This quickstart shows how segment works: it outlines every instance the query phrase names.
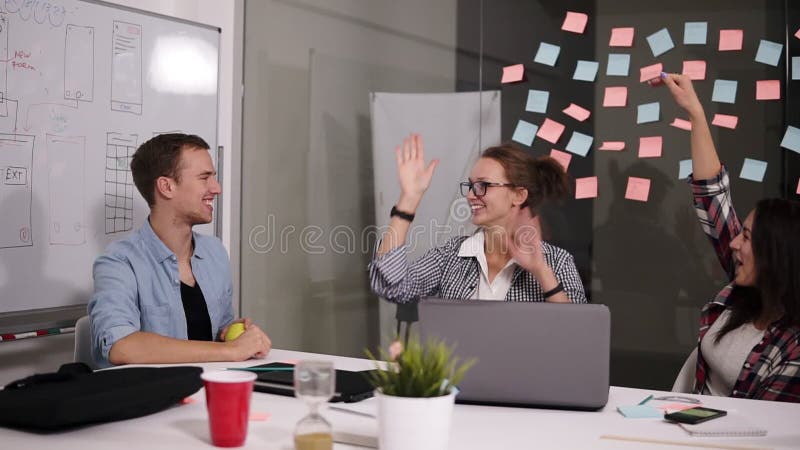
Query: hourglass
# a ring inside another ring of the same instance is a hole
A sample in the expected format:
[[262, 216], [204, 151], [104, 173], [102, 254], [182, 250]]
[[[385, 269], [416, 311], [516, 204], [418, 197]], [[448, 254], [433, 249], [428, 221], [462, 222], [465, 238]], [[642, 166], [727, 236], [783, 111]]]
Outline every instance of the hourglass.
[[333, 396], [335, 387], [335, 372], [332, 361], [300, 361], [295, 365], [294, 374], [294, 389], [296, 397], [304, 401], [309, 408], [309, 414], [299, 421], [294, 431], [295, 449], [300, 450], [331, 450], [333, 445], [331, 424], [319, 414], [320, 405], [326, 402]]

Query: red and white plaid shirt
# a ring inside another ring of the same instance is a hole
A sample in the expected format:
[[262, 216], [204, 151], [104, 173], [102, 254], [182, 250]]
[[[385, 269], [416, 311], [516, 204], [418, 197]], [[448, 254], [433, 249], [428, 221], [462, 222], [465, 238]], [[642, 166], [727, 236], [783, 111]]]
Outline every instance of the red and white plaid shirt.
[[[731, 393], [732, 397], [793, 402], [800, 402], [800, 328], [786, 325], [779, 319], [766, 329], [762, 340], [753, 348], [747, 357]], [[729, 243], [741, 232], [742, 225], [731, 203], [729, 178], [725, 166], [715, 178], [707, 180], [690, 179], [694, 197], [695, 209], [703, 230], [710, 240], [730, 281], [735, 278], [735, 267]], [[729, 307], [734, 286], [732, 281], [720, 291], [714, 299], [703, 308], [700, 321], [695, 390], [697, 394], [710, 394], [707, 383], [709, 368], [700, 350], [699, 343], [724, 310]]]

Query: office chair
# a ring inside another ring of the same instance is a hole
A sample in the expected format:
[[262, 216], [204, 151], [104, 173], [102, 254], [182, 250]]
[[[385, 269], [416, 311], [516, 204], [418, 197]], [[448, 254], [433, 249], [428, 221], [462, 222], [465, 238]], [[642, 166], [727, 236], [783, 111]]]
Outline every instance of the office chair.
[[694, 349], [687, 358], [678, 374], [671, 390], [673, 392], [688, 393], [692, 393], [696, 377], [697, 353], [697, 348]]
[[76, 321], [74, 335], [74, 362], [81, 362], [87, 364], [92, 370], [96, 370], [98, 368], [95, 364], [92, 355], [91, 330], [90, 316], [84, 316]]
[[419, 320], [418, 307], [418, 301], [414, 301], [407, 303], [397, 303], [395, 318], [397, 321], [397, 337], [400, 338], [401, 334], [402, 324], [405, 323], [405, 330], [403, 344], [407, 345], [408, 343], [411, 325], [413, 322], [417, 322]]

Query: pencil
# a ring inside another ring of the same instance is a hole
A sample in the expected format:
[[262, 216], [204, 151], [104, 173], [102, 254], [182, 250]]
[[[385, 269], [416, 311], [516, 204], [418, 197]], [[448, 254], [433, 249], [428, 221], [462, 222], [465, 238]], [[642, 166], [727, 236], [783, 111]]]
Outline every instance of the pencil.
[[639, 405], [643, 405], [645, 404], [654, 397], [652, 394], [648, 396], [639, 403], [637, 404]]

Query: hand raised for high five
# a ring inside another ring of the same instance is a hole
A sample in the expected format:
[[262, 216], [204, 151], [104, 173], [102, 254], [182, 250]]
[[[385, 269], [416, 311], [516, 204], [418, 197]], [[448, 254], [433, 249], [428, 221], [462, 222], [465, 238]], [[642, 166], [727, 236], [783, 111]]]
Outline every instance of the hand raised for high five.
[[408, 138], [404, 139], [403, 144], [395, 148], [398, 174], [401, 190], [401, 199], [397, 207], [408, 213], [413, 213], [430, 184], [435, 169], [439, 161], [433, 159], [426, 167], [424, 157], [424, 148], [422, 138], [417, 134], [411, 134]]
[[507, 245], [513, 259], [523, 268], [535, 276], [548, 268], [542, 249], [541, 226], [538, 216], [532, 216], [529, 208], [521, 208], [516, 212], [517, 216], [513, 220], [511, 227], [512, 232], [507, 237]]

